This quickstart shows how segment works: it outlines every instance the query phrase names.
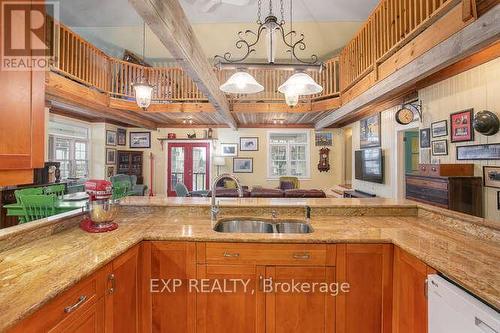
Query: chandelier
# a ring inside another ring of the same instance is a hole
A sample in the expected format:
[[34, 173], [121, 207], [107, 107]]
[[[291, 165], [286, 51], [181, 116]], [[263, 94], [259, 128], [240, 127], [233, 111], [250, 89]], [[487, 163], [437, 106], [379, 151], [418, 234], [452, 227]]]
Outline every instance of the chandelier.
[[[257, 26], [257, 33], [249, 29], [238, 33], [238, 39], [235, 44], [236, 48], [242, 50], [244, 54], [237, 58], [233, 58], [232, 52], [227, 52], [223, 55], [216, 55], [214, 59], [216, 68], [221, 69], [234, 69], [238, 71], [219, 87], [224, 92], [230, 94], [249, 94], [261, 92], [265, 89], [252, 75], [246, 72], [250, 69], [264, 69], [268, 68], [290, 70], [295, 71], [277, 90], [284, 94], [286, 103], [291, 107], [298, 104], [299, 96], [317, 94], [323, 90], [322, 86], [316, 83], [312, 77], [304, 72], [312, 70], [321, 71], [324, 67], [323, 63], [318, 61], [318, 57], [314, 54], [307, 60], [301, 59], [296, 52], [306, 50], [303, 33], [295, 42], [291, 41], [299, 34], [293, 29], [292, 21], [290, 21], [291, 28], [289, 32], [285, 32], [284, 8], [283, 0], [280, 0], [281, 21], [274, 15], [272, 0], [269, 0], [269, 14], [263, 21], [261, 20], [262, 0], [258, 0]], [[256, 52], [256, 46], [265, 34], [267, 63], [256, 63], [244, 62], [250, 55]], [[276, 63], [276, 50], [279, 41], [286, 47], [286, 52], [290, 54], [290, 63]], [[290, 16], [292, 16], [292, 0], [290, 2]]]
[[[152, 99], [152, 95], [154, 87], [148, 83], [147, 77], [143, 74], [138, 82], [133, 83], [132, 86], [134, 89], [136, 100], [138, 106], [145, 111], [150, 106]], [[142, 53], [143, 59], [145, 62], [145, 52], [146, 34], [145, 36], [146, 31], [145, 22], [143, 24], [143, 46]]]

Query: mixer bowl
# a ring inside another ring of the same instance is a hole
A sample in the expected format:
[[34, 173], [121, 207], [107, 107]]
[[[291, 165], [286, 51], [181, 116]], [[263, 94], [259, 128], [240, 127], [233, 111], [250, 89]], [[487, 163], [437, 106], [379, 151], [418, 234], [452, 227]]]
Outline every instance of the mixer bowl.
[[106, 224], [112, 222], [116, 217], [118, 213], [119, 201], [117, 200], [98, 200], [89, 202], [89, 214], [90, 218], [94, 224]]

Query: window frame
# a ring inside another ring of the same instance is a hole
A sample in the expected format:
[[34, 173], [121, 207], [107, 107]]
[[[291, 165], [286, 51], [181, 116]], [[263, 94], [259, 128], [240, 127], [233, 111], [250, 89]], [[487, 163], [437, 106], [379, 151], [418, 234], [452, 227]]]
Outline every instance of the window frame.
[[[311, 135], [309, 130], [273, 130], [267, 132], [267, 176], [268, 180], [276, 180], [282, 177], [290, 176], [297, 177], [302, 180], [306, 180], [311, 179], [311, 157], [310, 153], [311, 149]], [[306, 135], [306, 141], [303, 145], [305, 146], [305, 157], [306, 171], [304, 176], [299, 176], [291, 175], [291, 166], [292, 162], [291, 149], [292, 144], [288, 143], [284, 144], [285, 143], [273, 144], [271, 142], [271, 137], [274, 135], [284, 135], [282, 134], [289, 135], [295, 134], [298, 135]], [[272, 175], [272, 162], [274, 161], [272, 158], [272, 146], [281, 146], [286, 144], [286, 169], [287, 171], [285, 175]]]

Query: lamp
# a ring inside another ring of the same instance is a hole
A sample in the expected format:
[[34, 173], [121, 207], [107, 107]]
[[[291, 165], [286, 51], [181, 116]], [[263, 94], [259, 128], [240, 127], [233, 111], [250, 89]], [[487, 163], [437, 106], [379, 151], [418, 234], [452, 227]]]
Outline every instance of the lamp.
[[257, 93], [263, 91], [264, 87], [256, 81], [254, 77], [247, 72], [239, 71], [232, 75], [225, 83], [220, 86], [220, 89], [224, 92], [230, 94], [248, 94]]
[[[132, 84], [134, 89], [136, 100], [137, 105], [144, 110], [145, 110], [150, 106], [152, 98], [153, 86], [148, 83], [145, 77], [138, 82]], [[145, 30], [146, 32], [145, 21], [143, 24], [143, 59], [145, 59]]]
[[308, 74], [301, 72], [294, 74], [285, 82], [278, 88], [278, 91], [284, 94], [311, 95], [316, 94], [322, 92], [323, 88], [312, 79]]
[[222, 156], [215, 156], [213, 160], [214, 165], [217, 166], [217, 176], [221, 175], [220, 174], [220, 168], [221, 166], [225, 166], [226, 164], [225, 158]]

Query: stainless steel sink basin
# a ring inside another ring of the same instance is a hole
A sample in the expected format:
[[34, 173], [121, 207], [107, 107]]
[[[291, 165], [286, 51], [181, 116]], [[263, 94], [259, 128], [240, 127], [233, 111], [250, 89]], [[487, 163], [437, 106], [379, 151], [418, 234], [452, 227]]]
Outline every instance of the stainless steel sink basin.
[[309, 233], [313, 232], [313, 230], [310, 224], [299, 222], [284, 222], [280, 223], [277, 223], [275, 226], [278, 233], [297, 233], [301, 234], [305, 233]]
[[248, 218], [233, 218], [229, 219], [222, 219], [217, 222], [214, 227], [213, 230], [217, 232], [228, 233], [281, 233], [285, 234], [292, 233], [304, 234], [313, 232], [313, 229], [311, 225], [302, 221], [298, 220], [261, 219]]

